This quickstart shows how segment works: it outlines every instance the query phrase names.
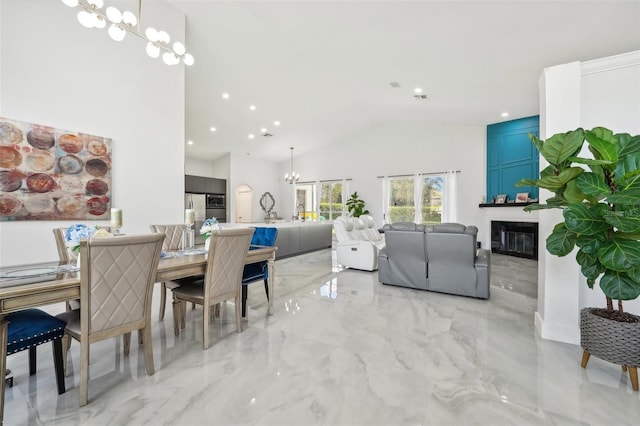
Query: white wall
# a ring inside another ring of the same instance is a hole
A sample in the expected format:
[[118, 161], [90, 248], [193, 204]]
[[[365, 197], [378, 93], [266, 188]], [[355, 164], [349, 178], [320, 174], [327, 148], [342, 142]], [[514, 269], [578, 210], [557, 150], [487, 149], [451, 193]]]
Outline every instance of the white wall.
[[[588, 129], [597, 126], [609, 127], [616, 133], [627, 132], [633, 134], [640, 134], [640, 50], [626, 54], [583, 63], [571, 63], [545, 69], [541, 78], [541, 116], [540, 133], [543, 138], [580, 127]], [[542, 243], [540, 251], [538, 309], [536, 316], [536, 327], [543, 338], [579, 344], [579, 310], [586, 306], [605, 306], [605, 299], [600, 289], [589, 290], [579, 270], [573, 253], [561, 259], [550, 255]], [[563, 219], [559, 211], [541, 211], [539, 215], [540, 242], [544, 241], [552, 231], [554, 225]], [[628, 312], [640, 314], [640, 300], [625, 302], [625, 307]], [[541, 199], [546, 199], [550, 194], [541, 192]], [[541, 157], [541, 169], [546, 165]]]
[[277, 163], [261, 160], [242, 154], [235, 154], [231, 153], [229, 157], [230, 161], [230, 168], [228, 184], [228, 197], [227, 218], [228, 222], [235, 222], [235, 214], [236, 210], [235, 201], [235, 191], [241, 185], [246, 185], [252, 189], [253, 196], [252, 203], [252, 222], [262, 222], [264, 219], [264, 213], [261, 208], [259, 202], [262, 195], [266, 192], [270, 192], [274, 197], [276, 203], [273, 210], [282, 215], [283, 201], [282, 197], [278, 193], [278, 172]]
[[[120, 43], [111, 41], [105, 30], [87, 30], [76, 21], [77, 10], [69, 8], [59, 1], [43, 0], [0, 0], [0, 116], [8, 118], [103, 136], [112, 138], [112, 205], [123, 209], [123, 232], [130, 234], [148, 232], [150, 220], [162, 223], [182, 221], [183, 208], [184, 140], [184, 65], [169, 67], [145, 55], [145, 44], [141, 39], [129, 36]], [[68, 225], [75, 222], [22, 221], [18, 222], [0, 222], [0, 265], [42, 261], [58, 258], [51, 228]], [[145, 22], [167, 30], [174, 40], [184, 40], [185, 16], [165, 2], [144, 2]], [[132, 2], [112, 2], [116, 7], [120, 3], [131, 8]]]

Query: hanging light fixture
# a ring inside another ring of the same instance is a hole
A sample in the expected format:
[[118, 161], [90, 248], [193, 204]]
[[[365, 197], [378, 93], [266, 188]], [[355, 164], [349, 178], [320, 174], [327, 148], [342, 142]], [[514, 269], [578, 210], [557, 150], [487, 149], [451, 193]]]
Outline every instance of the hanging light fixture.
[[140, 30], [141, 0], [138, 0], [138, 16], [129, 11], [120, 12], [117, 8], [111, 6], [103, 10], [104, 0], [60, 0], [67, 6], [81, 9], [77, 16], [79, 23], [86, 28], [96, 28], [103, 29], [110, 23], [107, 32], [114, 41], [122, 41], [129, 32], [147, 41], [146, 52], [151, 58], [158, 58], [162, 52], [162, 61], [168, 65], [175, 65], [182, 61], [185, 65], [190, 66], [195, 62], [193, 56], [187, 52], [184, 44], [177, 42], [170, 44], [170, 37], [167, 32], [150, 27], [146, 29], [143, 34]]
[[291, 163], [290, 174], [288, 173], [285, 174], [285, 181], [290, 184], [296, 183], [299, 180], [300, 176], [299, 174], [294, 172], [293, 169], [293, 151], [294, 147], [290, 147], [291, 153]]

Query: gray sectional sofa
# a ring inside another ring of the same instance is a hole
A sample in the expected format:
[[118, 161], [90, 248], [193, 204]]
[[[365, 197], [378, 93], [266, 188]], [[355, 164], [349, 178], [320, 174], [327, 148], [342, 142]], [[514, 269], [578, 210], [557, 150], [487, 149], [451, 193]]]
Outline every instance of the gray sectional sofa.
[[490, 250], [476, 249], [477, 227], [453, 223], [429, 225], [420, 225], [408, 222], [384, 225], [386, 247], [379, 253], [379, 281], [385, 284], [480, 298], [488, 300], [490, 293]]

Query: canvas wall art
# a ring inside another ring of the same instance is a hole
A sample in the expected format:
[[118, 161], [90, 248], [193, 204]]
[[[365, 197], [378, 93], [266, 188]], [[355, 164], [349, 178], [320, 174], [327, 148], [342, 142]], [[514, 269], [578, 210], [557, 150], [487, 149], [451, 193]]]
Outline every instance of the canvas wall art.
[[58, 129], [42, 125], [23, 122], [0, 117], [0, 221], [25, 220], [104, 220], [110, 217], [112, 178], [111, 139], [72, 131]]

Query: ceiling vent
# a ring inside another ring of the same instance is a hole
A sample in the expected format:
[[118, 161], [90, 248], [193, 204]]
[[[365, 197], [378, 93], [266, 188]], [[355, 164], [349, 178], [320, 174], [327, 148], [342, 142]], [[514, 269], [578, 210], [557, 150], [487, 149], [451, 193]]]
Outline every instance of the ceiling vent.
[[412, 96], [416, 99], [421, 100], [425, 100], [427, 99], [427, 95], [423, 94], [415, 94]]
[[399, 88], [400, 86], [401, 85], [397, 82], [390, 82], [389, 85], [393, 88]]
[[267, 132], [266, 132], [261, 136], [266, 137], [271, 137], [274, 135], [272, 134], [271, 134]]

